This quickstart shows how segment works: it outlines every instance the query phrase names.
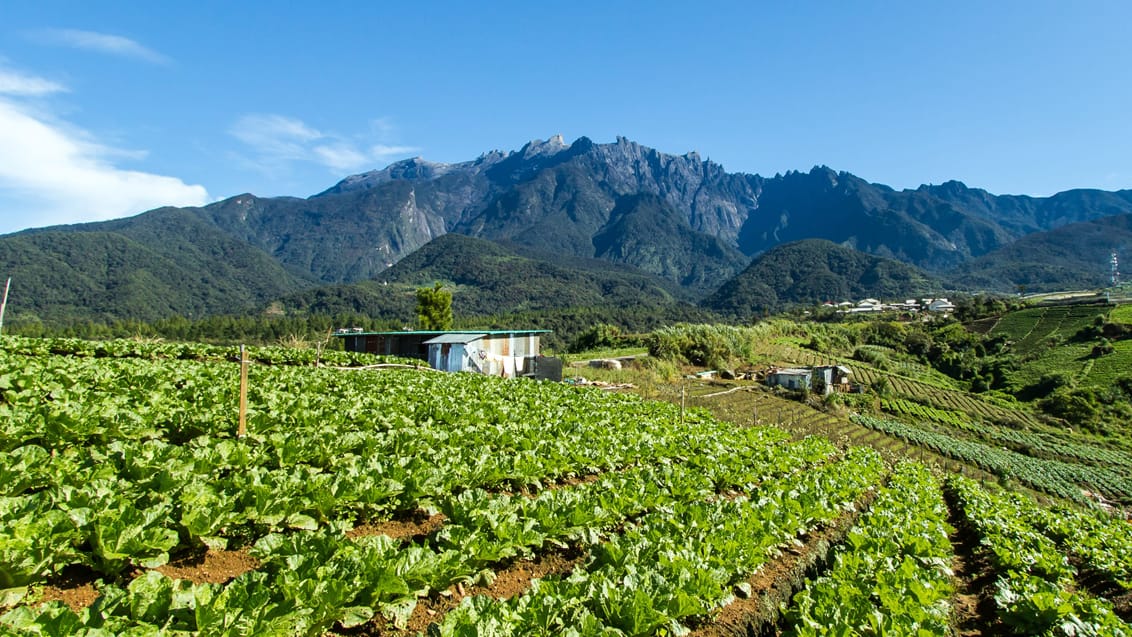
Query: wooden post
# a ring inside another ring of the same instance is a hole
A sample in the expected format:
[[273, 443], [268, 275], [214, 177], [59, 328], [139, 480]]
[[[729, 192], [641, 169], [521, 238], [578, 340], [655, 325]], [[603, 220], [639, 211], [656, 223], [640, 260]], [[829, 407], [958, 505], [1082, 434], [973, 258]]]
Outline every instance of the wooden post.
[[11, 280], [10, 276], [7, 280], [4, 290], [3, 297], [2, 301], [0, 301], [0, 334], [2, 334], [4, 313], [5, 313], [8, 296]]
[[240, 385], [239, 408], [239, 416], [237, 436], [239, 438], [246, 437], [247, 433], [246, 429], [247, 407], [248, 373], [248, 361], [246, 347], [242, 344], [240, 347]]
[[683, 382], [681, 388], [681, 425], [684, 425], [685, 421], [686, 390], [686, 382]]

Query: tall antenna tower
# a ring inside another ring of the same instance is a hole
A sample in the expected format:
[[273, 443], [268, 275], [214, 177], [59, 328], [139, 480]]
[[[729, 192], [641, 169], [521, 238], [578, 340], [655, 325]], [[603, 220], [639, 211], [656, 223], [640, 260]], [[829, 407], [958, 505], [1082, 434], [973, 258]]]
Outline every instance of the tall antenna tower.
[[1111, 286], [1116, 287], [1119, 283], [1118, 258], [1117, 252], [1114, 249], [1111, 253]]

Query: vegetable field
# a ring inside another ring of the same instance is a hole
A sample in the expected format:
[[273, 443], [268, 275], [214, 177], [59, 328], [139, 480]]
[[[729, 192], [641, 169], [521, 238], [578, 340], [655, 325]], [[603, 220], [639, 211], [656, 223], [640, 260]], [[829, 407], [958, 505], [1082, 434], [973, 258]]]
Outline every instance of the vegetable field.
[[[940, 635], [969, 624], [990, 635], [1025, 628], [1021, 634], [1129, 634], [1126, 594], [1132, 583], [1128, 525], [1085, 510], [1054, 510], [965, 480], [946, 480], [913, 462], [891, 466], [871, 449], [840, 450], [825, 438], [794, 439], [776, 426], [740, 427], [679, 406], [566, 385], [376, 366], [389, 361], [356, 355], [257, 350], [249, 374], [247, 437], [236, 438], [239, 368], [232, 348], [122, 342], [37, 341], [7, 337], [0, 347], [0, 632], [22, 635], [631, 635], [718, 635], [742, 633]], [[236, 556], [243, 567], [209, 578], [188, 567]], [[990, 580], [954, 566], [981, 557], [997, 570]], [[79, 585], [94, 593], [82, 604], [55, 593]], [[957, 540], [958, 524], [980, 540], [968, 548]], [[992, 604], [966, 605], [964, 595], [994, 599]]]

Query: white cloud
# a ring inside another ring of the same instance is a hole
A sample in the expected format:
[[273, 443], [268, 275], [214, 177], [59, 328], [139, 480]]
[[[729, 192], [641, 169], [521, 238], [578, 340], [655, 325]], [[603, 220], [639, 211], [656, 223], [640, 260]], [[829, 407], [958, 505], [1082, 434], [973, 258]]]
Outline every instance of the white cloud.
[[317, 146], [311, 149], [319, 162], [335, 170], [351, 170], [364, 166], [369, 163], [369, 157], [349, 145], [339, 143], [331, 145]]
[[88, 133], [48, 119], [13, 100], [0, 97], [0, 165], [0, 232], [8, 232], [30, 227], [108, 219], [133, 214], [164, 205], [203, 205], [210, 199], [204, 186], [186, 184], [178, 178], [119, 168], [112, 161], [118, 158], [139, 156], [138, 151], [122, 151], [99, 145]]
[[376, 158], [381, 158], [399, 156], [410, 154], [419, 150], [418, 148], [410, 146], [394, 146], [378, 144], [370, 147], [370, 155]]
[[372, 137], [385, 138], [394, 130], [386, 118], [370, 122], [371, 135], [349, 137], [317, 130], [298, 119], [278, 114], [252, 114], [243, 116], [229, 129], [229, 133], [247, 146], [254, 156], [244, 161], [262, 172], [273, 175], [286, 171], [292, 162], [305, 162], [319, 164], [337, 173], [374, 168], [376, 164], [383, 164], [396, 157], [408, 155], [418, 151], [418, 147], [375, 143]]
[[41, 96], [68, 91], [65, 86], [43, 78], [26, 75], [9, 69], [0, 68], [0, 95], [20, 96], [31, 97]]
[[158, 64], [165, 64], [169, 62], [168, 58], [160, 53], [143, 45], [132, 39], [117, 35], [74, 29], [46, 29], [34, 33], [33, 37], [41, 42], [142, 60], [148, 62]]
[[299, 120], [279, 115], [267, 114], [244, 115], [228, 130], [232, 135], [264, 156], [287, 160], [295, 160], [307, 158], [310, 151], [309, 144], [323, 138], [322, 134], [306, 125]]

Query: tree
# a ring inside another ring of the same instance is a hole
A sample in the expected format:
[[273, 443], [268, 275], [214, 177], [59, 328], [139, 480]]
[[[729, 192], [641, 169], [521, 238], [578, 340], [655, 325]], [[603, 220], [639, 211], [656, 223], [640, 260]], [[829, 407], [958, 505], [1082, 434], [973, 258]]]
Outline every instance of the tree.
[[420, 288], [416, 289], [417, 311], [420, 329], [427, 330], [443, 330], [450, 329], [453, 323], [452, 302], [452, 293], [444, 288], [440, 282], [435, 282], [434, 288]]

